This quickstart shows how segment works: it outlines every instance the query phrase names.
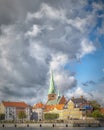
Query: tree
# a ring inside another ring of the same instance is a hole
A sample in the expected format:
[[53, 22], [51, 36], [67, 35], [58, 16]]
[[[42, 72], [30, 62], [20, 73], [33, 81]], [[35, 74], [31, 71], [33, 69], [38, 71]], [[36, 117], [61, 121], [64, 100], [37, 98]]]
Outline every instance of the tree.
[[99, 110], [101, 106], [100, 105], [97, 101], [93, 100], [94, 101], [90, 101], [90, 104], [93, 108], [93, 110]]
[[103, 118], [104, 117], [99, 110], [94, 110], [92, 113], [92, 117], [97, 118]]
[[25, 117], [26, 119], [26, 113], [24, 111], [20, 111], [18, 114], [18, 118], [21, 119], [22, 119], [22, 122]]
[[46, 113], [45, 115], [44, 113], [44, 118], [47, 120], [53, 120], [58, 118], [59, 116], [59, 114], [55, 113]]
[[0, 114], [0, 120], [4, 120], [5, 118], [5, 114]]

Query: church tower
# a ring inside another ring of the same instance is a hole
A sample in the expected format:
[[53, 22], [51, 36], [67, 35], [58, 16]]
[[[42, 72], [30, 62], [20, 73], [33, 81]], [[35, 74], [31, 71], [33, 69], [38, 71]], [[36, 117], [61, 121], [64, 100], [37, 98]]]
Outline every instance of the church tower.
[[56, 98], [56, 92], [54, 84], [53, 73], [51, 71], [50, 84], [48, 94], [48, 101], [51, 100], [55, 100]]

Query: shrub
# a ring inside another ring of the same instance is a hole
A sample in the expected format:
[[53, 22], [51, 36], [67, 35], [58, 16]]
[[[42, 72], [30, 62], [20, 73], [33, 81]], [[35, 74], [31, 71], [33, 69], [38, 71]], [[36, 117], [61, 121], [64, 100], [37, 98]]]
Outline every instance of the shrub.
[[46, 120], [53, 120], [58, 118], [59, 116], [59, 114], [55, 113], [48, 113], [44, 114], [45, 121]]

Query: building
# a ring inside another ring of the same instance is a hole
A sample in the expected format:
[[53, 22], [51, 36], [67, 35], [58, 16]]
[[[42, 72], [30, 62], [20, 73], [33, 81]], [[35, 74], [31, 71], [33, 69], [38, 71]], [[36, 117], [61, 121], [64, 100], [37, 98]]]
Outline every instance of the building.
[[44, 104], [42, 102], [38, 102], [40, 103], [35, 104], [32, 109], [32, 115], [31, 119], [34, 120], [38, 120], [39, 121], [43, 120], [43, 114]]
[[79, 107], [75, 107], [75, 105], [73, 101], [71, 100], [70, 100], [65, 104], [64, 109], [64, 119], [68, 120], [69, 119], [82, 119], [82, 114], [83, 116], [82, 110], [81, 112]]
[[81, 98], [76, 98], [72, 97], [74, 98], [68, 100], [68, 101], [65, 105], [64, 107], [65, 111], [64, 109], [64, 114], [66, 117], [66, 119], [82, 119], [86, 118], [87, 113], [91, 113], [92, 111], [92, 107], [87, 100], [82, 97], [84, 96], [79, 97]]
[[63, 110], [64, 112], [63, 106], [64, 108], [64, 104], [57, 104], [55, 105], [47, 105], [44, 111], [44, 114], [49, 113], [55, 113], [59, 114], [59, 118], [56, 120], [63, 120], [64, 118], [63, 112], [64, 114]]
[[30, 109], [29, 105], [24, 102], [14, 102], [6, 101], [2, 101], [0, 104], [0, 113], [5, 115], [5, 120], [19, 120], [18, 116], [19, 112], [23, 111], [24, 113], [25, 111], [26, 116], [26, 120], [30, 120], [30, 116], [31, 112], [30, 114]]

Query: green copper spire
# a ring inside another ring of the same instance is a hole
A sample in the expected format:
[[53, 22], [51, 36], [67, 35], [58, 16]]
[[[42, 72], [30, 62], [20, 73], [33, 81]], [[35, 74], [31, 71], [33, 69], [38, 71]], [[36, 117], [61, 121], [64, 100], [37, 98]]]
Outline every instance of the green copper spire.
[[48, 94], [55, 94], [55, 88], [54, 84], [53, 73], [51, 72], [50, 85], [49, 89]]

